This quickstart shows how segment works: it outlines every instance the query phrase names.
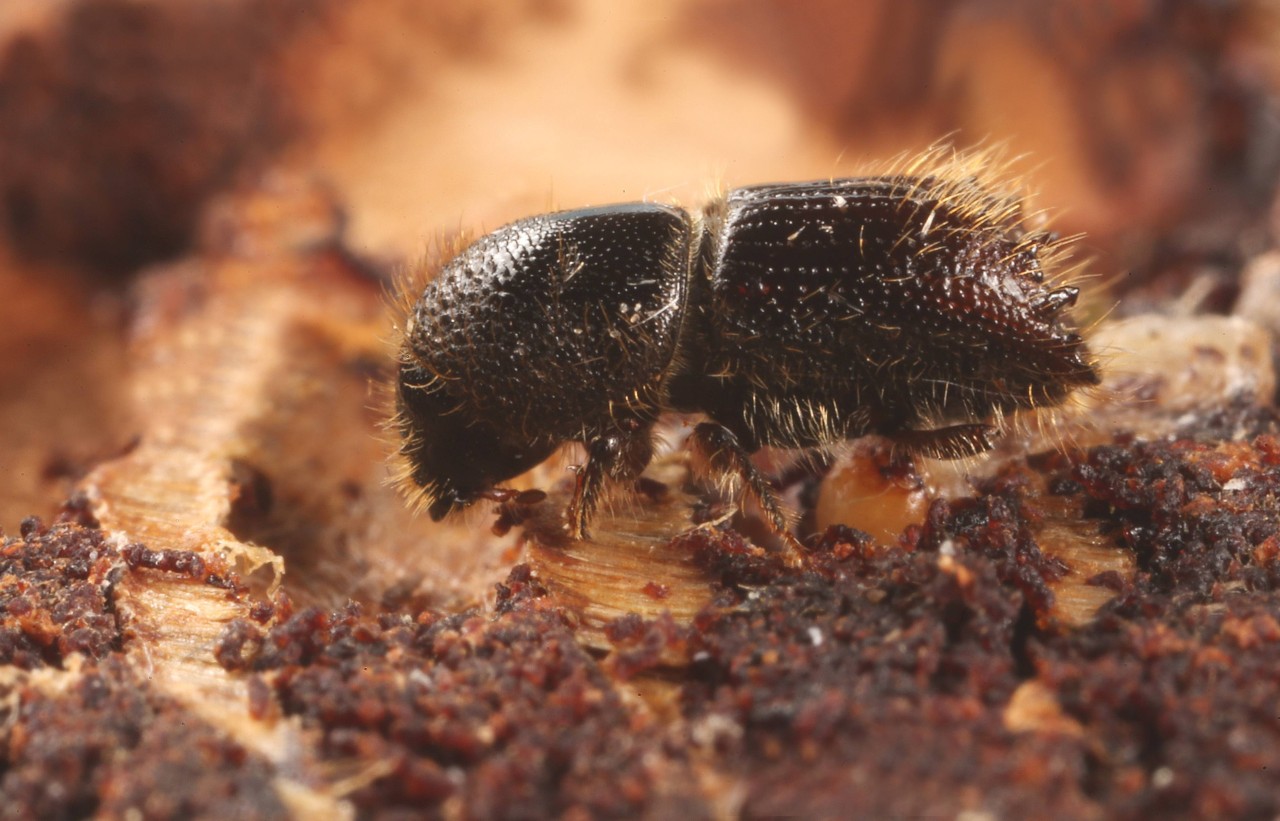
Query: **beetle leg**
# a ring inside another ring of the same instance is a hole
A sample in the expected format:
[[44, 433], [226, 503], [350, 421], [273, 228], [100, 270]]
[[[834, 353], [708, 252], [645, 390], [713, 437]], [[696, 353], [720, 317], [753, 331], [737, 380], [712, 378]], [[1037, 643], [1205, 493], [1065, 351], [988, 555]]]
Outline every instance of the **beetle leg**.
[[703, 422], [695, 427], [689, 439], [691, 446], [703, 455], [712, 471], [737, 475], [742, 479], [747, 493], [755, 499], [764, 513], [772, 530], [781, 537], [785, 545], [784, 561], [791, 567], [801, 566], [804, 562], [799, 542], [791, 532], [788, 519], [772, 485], [751, 460], [749, 452], [742, 445], [738, 437], [728, 428], [713, 422]]
[[649, 463], [652, 455], [652, 443], [649, 427], [638, 425], [625, 432], [612, 432], [596, 438], [587, 443], [588, 461], [578, 472], [574, 494], [567, 513], [569, 531], [572, 538], [581, 540], [589, 537], [588, 526], [596, 511], [607, 481], [637, 477]]
[[992, 437], [997, 430], [992, 426], [980, 424], [963, 424], [930, 430], [902, 430], [892, 433], [889, 437], [893, 443], [911, 455], [917, 454], [933, 458], [952, 459], [975, 455], [990, 450], [995, 446]]

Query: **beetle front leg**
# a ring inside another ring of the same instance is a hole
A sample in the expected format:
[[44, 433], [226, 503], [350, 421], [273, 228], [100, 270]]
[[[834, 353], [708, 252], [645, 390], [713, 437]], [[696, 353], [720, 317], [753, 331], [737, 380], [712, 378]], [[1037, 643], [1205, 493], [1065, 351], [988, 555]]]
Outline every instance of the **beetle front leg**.
[[569, 534], [572, 538], [580, 540], [589, 538], [588, 526], [595, 514], [607, 482], [638, 477], [652, 458], [651, 427], [637, 424], [632, 430], [611, 432], [587, 442], [587, 463], [578, 470], [574, 495], [567, 512]]

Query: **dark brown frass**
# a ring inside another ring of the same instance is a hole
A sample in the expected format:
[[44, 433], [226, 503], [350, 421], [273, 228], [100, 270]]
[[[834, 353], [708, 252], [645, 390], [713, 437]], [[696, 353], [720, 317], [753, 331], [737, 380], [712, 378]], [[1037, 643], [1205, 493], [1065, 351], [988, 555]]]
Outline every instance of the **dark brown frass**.
[[636, 478], [650, 460], [653, 423], [663, 411], [702, 412], [710, 418], [692, 436], [716, 468], [739, 473], [781, 533], [787, 524], [778, 502], [747, 456], [761, 446], [818, 447], [872, 433], [888, 436], [908, 451], [952, 458], [984, 451], [1005, 413], [1060, 403], [1075, 389], [1100, 379], [1082, 339], [1063, 322], [1062, 311], [1075, 303], [1077, 289], [1043, 284], [1058, 247], [1050, 236], [1023, 230], [1019, 201], [990, 192], [971, 179], [893, 176], [758, 186], [733, 190], [695, 218], [679, 208], [641, 203], [562, 212], [519, 220], [478, 240], [446, 265], [420, 296], [409, 318], [400, 355], [396, 418], [407, 479], [436, 519], [489, 494], [500, 483], [535, 465], [566, 441], [583, 441], [588, 453], [569, 512], [571, 533], [584, 535], [606, 481]]

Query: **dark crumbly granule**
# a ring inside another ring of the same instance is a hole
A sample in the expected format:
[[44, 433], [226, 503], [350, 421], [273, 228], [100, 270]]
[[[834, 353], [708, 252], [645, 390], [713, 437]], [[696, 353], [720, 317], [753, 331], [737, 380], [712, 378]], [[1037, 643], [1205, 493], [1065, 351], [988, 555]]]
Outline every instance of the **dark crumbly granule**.
[[[1139, 572], [1084, 630], [1046, 638], [1034, 653], [1038, 677], [1056, 692], [1065, 712], [1088, 728], [1093, 743], [1085, 785], [1095, 799], [1118, 817], [1274, 817], [1280, 810], [1280, 677], [1280, 489], [1280, 444], [1274, 410], [1229, 413], [1232, 441], [1183, 440], [1095, 448], [1073, 474], [1084, 487], [1087, 512], [1106, 514], [1116, 541], [1136, 554]], [[1209, 419], [1202, 433], [1217, 433], [1220, 420]]]
[[[1279, 515], [1280, 450], [1273, 413], [1243, 410], [1164, 442], [1122, 440], [1081, 453], [1041, 455], [988, 481], [974, 498], [934, 503], [926, 520], [889, 545], [840, 526], [813, 541], [810, 566], [798, 573], [730, 530], [699, 529], [681, 542], [717, 581], [714, 603], [688, 628], [669, 619], [618, 619], [604, 631], [617, 650], [603, 661], [576, 643], [573, 617], [525, 565], [515, 567], [503, 585], [494, 615], [293, 610], [285, 600], [227, 628], [217, 653], [225, 669], [252, 675], [250, 713], [262, 719], [294, 715], [320, 734], [319, 758], [337, 768], [378, 760], [387, 769], [349, 796], [363, 817], [463, 812], [473, 816], [704, 814], [736, 808], [746, 815], [951, 815], [968, 810], [1004, 817], [1274, 816], [1280, 809], [1280, 713]], [[21, 689], [0, 758], [4, 798], [31, 812], [76, 814], [169, 801], [158, 814], [240, 800], [245, 814], [279, 812], [276, 797], [246, 753], [151, 694], [122, 667], [110, 593], [112, 573], [169, 570], [218, 584], [220, 569], [131, 546], [128, 562], [90, 528], [30, 523], [3, 547], [5, 598], [6, 663], [26, 669], [64, 664], [74, 648], [91, 657], [71, 689], [56, 698]], [[1045, 509], [1079, 509], [1137, 563], [1134, 579], [1113, 572], [1093, 582], [1116, 593], [1095, 619], [1073, 629], [1054, 619], [1054, 587], [1070, 569], [1035, 543]], [[625, 694], [667, 687], [676, 714], [665, 718]], [[1017, 707], [1036, 695], [1040, 712]]]
[[1112, 817], [1273, 818], [1280, 810], [1280, 792], [1275, 775], [1280, 767], [1280, 719], [1274, 706], [1280, 702], [1280, 625], [1274, 592], [1232, 595], [1226, 605], [1180, 607], [1165, 599], [1145, 602], [1141, 615], [1125, 618], [1113, 611], [1077, 634], [1048, 638], [1034, 652], [1038, 680], [1054, 692], [1064, 712], [1085, 727], [1087, 744], [1078, 752], [1085, 771], [1079, 786]]
[[1078, 785], [1085, 771], [1076, 740], [1013, 733], [1003, 726], [1003, 708], [1026, 675], [1028, 638], [1052, 597], [1044, 580], [1062, 570], [1037, 550], [1029, 534], [1017, 483], [1005, 479], [984, 500], [935, 505], [924, 528], [910, 530], [899, 545], [882, 545], [848, 528], [833, 528], [814, 547], [812, 573], [783, 573], [761, 586], [759, 560], [749, 559], [739, 568], [725, 568], [722, 553], [717, 560], [725, 586], [737, 598], [730, 610], [703, 615], [691, 641], [694, 660], [683, 695], [685, 716], [690, 728], [723, 728], [716, 741], [721, 766], [742, 775], [748, 791], [745, 808], [749, 817], [792, 813], [804, 817], [889, 817], [943, 814], [982, 809], [1013, 817], [1059, 813], [1079, 818], [1090, 806]]
[[92, 816], [149, 819], [204, 817], [263, 819], [290, 817], [271, 785], [272, 766], [206, 725], [174, 701], [154, 694], [147, 683], [117, 655], [89, 662], [62, 688], [20, 684], [10, 691], [11, 698], [0, 711], [0, 807], [5, 818], [71, 818]]
[[236, 574], [231, 571], [223, 560], [209, 560], [195, 552], [177, 549], [153, 550], [141, 544], [134, 543], [125, 546], [121, 551], [121, 555], [130, 570], [143, 569], [158, 570], [187, 577], [193, 580], [232, 591], [243, 592], [245, 588]]
[[[245, 621], [227, 628], [222, 663], [261, 675], [260, 714], [278, 708], [323, 731], [325, 758], [389, 761], [389, 772], [351, 796], [366, 817], [459, 810], [478, 816], [708, 812], [717, 799], [696, 784], [708, 773], [741, 779], [741, 814], [874, 817], [982, 812], [1002, 817], [1274, 816], [1280, 805], [1273, 775], [1280, 764], [1280, 620], [1275, 593], [1280, 521], [1272, 511], [1280, 482], [1280, 453], [1269, 414], [1252, 413], [1231, 422], [1238, 439], [1223, 442], [1216, 427], [1173, 442], [1111, 444], [1082, 453], [1041, 455], [986, 482], [975, 498], [934, 503], [925, 522], [889, 546], [849, 528], [835, 527], [813, 542], [809, 567], [798, 573], [730, 530], [699, 529], [680, 539], [718, 581], [715, 602], [690, 629], [667, 619], [620, 618], [604, 631], [617, 651], [601, 662], [574, 642], [572, 618], [523, 565], [501, 587], [497, 615], [410, 616], [305, 610], [266, 631]], [[1053, 587], [1070, 569], [1035, 543], [1046, 506], [1060, 510], [1065, 499], [1137, 556], [1138, 576], [1096, 579], [1117, 594], [1094, 621], [1072, 629], [1055, 620]], [[665, 724], [621, 697], [660, 682], [673, 689], [678, 719]]]
[[[500, 818], [558, 817], [575, 813], [588, 817], [633, 817], [646, 813], [676, 811], [683, 817], [705, 815], [704, 803], [687, 774], [686, 752], [664, 744], [664, 731], [655, 719], [634, 711], [591, 653], [578, 645], [562, 614], [548, 607], [523, 567], [515, 568], [495, 619], [470, 614], [371, 619], [353, 607], [337, 614], [306, 609], [258, 637], [243, 635], [258, 629], [243, 621], [227, 629], [224, 665], [263, 673], [283, 711], [322, 731], [321, 755], [331, 760], [383, 761], [388, 772], [350, 796], [364, 818], [401, 817], [406, 813], [438, 814], [448, 805], [464, 808], [467, 817]], [[247, 657], [243, 648], [261, 646], [257, 656]]]
[[1280, 477], [1280, 441], [1276, 440], [1277, 424], [1273, 410], [1240, 417], [1230, 426], [1237, 435], [1234, 441], [1181, 439], [1175, 441], [1096, 447], [1073, 472], [1071, 477], [1083, 487], [1086, 515], [1104, 519], [1118, 544], [1133, 552], [1140, 570], [1129, 598], [1146, 605], [1159, 596], [1181, 603], [1220, 603], [1243, 591], [1273, 591], [1280, 585], [1280, 569], [1272, 558], [1280, 533], [1280, 503], [1274, 496]]
[[0, 545], [0, 664], [29, 670], [47, 666], [62, 667], [68, 654], [77, 653], [100, 659], [122, 648], [122, 634], [113, 599], [113, 588], [127, 571], [141, 569], [178, 573], [201, 583], [243, 593], [239, 580], [222, 561], [208, 561], [194, 552], [178, 550], [153, 551], [140, 544], [129, 544], [119, 550], [107, 543], [101, 530], [67, 520], [47, 528], [37, 517], [24, 520], [19, 538], [6, 538]]
[[116, 588], [132, 566], [180, 572], [206, 584], [226, 587], [236, 582], [219, 561], [203, 562], [194, 554], [181, 551], [152, 552], [133, 544], [120, 551], [109, 544], [99, 529], [76, 522], [74, 515], [47, 528], [35, 517], [24, 521], [18, 538], [6, 538], [0, 548], [0, 816], [18, 818], [128, 817], [149, 818], [199, 817], [276, 818], [288, 816], [271, 783], [271, 767], [167, 697], [158, 694], [123, 652], [126, 639], [115, 610]]
[[6, 539], [0, 546], [0, 665], [10, 665], [29, 670], [47, 666], [60, 667], [69, 653], [79, 653], [99, 659], [120, 648], [121, 635], [111, 598], [111, 589], [124, 571], [118, 552], [106, 544], [100, 530], [61, 524], [48, 529], [34, 517], [23, 522], [20, 539]]
[[[980, 499], [933, 506], [927, 524], [888, 547], [848, 529], [832, 529], [815, 547], [813, 572], [798, 576], [744, 554], [730, 534], [722, 552], [703, 544], [723, 578], [727, 610], [704, 615], [692, 640], [693, 664], [682, 702], [690, 726], [730, 728], [717, 736], [720, 765], [746, 776], [746, 815], [893, 816], [981, 810], [1002, 817], [1273, 817], [1280, 809], [1280, 678], [1280, 603], [1278, 596], [1280, 457], [1272, 415], [1263, 411], [1232, 426], [1240, 439], [1119, 444], [1095, 448], [1075, 462], [1059, 454], [1039, 461], [1047, 486], [1075, 499], [1110, 528], [1118, 548], [1134, 550], [1140, 570], [1135, 581], [1105, 579], [1120, 589], [1096, 620], [1071, 631], [1048, 619], [1051, 580], [1065, 569], [1039, 552], [1028, 524], [1038, 515], [1030, 469], [1011, 472], [983, 488]], [[1057, 713], [1041, 732], [1014, 732], [1007, 705], [1020, 687], [1048, 692]]]

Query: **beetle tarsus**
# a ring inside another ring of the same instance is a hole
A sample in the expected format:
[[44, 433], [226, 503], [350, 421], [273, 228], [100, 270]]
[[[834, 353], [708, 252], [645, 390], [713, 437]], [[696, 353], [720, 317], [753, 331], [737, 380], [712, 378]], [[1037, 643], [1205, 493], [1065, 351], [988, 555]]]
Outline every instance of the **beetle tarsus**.
[[690, 437], [690, 445], [703, 455], [712, 470], [719, 473], [739, 476], [743, 483], [743, 490], [758, 503], [773, 531], [781, 536], [786, 546], [786, 560], [788, 565], [795, 566], [794, 562], [802, 562], [799, 544], [790, 531], [790, 524], [776, 492], [768, 478], [754, 465], [749, 452], [731, 430], [715, 422], [706, 422], [696, 426]]

